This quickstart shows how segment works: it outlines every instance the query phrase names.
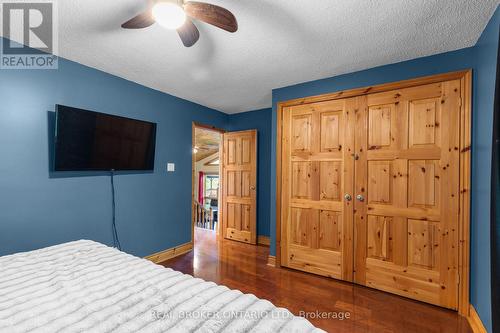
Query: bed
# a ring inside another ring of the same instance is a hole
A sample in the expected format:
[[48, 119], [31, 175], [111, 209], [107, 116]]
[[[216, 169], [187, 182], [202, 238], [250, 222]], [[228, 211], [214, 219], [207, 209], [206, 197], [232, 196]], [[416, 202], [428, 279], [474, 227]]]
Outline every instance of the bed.
[[293, 316], [288, 310], [276, 307], [269, 302], [248, 294], [196, 278], [127, 254], [93, 241], [81, 240], [33, 251], [0, 257], [0, 332], [178, 332], [322, 332], [305, 319]]

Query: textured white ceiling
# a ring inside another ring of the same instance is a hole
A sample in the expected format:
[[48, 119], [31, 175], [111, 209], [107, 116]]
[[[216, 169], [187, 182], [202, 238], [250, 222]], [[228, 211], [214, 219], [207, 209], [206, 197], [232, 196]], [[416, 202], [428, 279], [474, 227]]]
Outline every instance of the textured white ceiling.
[[228, 113], [247, 111], [271, 106], [272, 89], [298, 83], [337, 75], [377, 66], [458, 49], [474, 45], [500, 1], [496, 0], [206, 0], [231, 10], [239, 21], [239, 32], [231, 34], [200, 22], [195, 22], [201, 33], [200, 41], [192, 48], [185, 48], [174, 31], [166, 30], [157, 25], [146, 29], [133, 31], [120, 29], [120, 24], [138, 13], [146, 4], [146, 0], [59, 0], [59, 54], [64, 57], [167, 93]]

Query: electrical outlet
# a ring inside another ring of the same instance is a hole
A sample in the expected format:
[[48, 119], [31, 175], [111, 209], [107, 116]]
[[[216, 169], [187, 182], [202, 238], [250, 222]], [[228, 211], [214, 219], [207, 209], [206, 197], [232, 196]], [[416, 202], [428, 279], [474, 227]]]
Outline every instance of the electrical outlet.
[[175, 172], [175, 164], [173, 163], [168, 163], [167, 166], [167, 172]]

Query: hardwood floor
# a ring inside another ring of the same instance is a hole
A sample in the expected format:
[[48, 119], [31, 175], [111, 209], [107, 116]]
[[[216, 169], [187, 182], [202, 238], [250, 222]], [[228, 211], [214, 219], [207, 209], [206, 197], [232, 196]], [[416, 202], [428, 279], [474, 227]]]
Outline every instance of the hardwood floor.
[[455, 312], [364, 287], [283, 268], [274, 268], [267, 265], [269, 247], [249, 245], [232, 241], [217, 239], [213, 231], [199, 229], [195, 230], [195, 244], [194, 251], [165, 262], [163, 265], [200, 278], [228, 286], [270, 301], [277, 306], [287, 308], [298, 316], [301, 311], [313, 313], [317, 311], [333, 313], [350, 313], [350, 318], [345, 320], [308, 318], [315, 326], [330, 332], [414, 332], [418, 333], [429, 332], [472, 332], [466, 319]]

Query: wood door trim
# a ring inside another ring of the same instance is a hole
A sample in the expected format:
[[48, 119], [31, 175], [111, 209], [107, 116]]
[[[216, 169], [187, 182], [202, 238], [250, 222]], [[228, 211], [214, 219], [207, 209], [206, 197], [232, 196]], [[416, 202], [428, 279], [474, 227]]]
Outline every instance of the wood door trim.
[[283, 123], [284, 109], [285, 107], [283, 103], [278, 103], [277, 114], [277, 135], [276, 144], [277, 144], [276, 151], [276, 222], [275, 245], [275, 255], [274, 264], [277, 268], [281, 267], [281, 235], [282, 231], [281, 220], [282, 185], [283, 178], [282, 177], [282, 145], [283, 133], [282, 129]]
[[[192, 159], [192, 176], [191, 183], [192, 181], [191, 206], [191, 243], [194, 244], [195, 213], [194, 210], [195, 186], [196, 177], [195, 172], [196, 159], [194, 153], [193, 155], [191, 151]], [[202, 128], [218, 132], [221, 134], [221, 139], [219, 145], [219, 158], [222, 159], [223, 158], [222, 143], [222, 136], [226, 131], [211, 125], [202, 124], [197, 122], [192, 121], [192, 148], [194, 148], [196, 139], [195, 134], [195, 128]], [[221, 168], [221, 164], [219, 164], [219, 188], [223, 187], [223, 177]], [[219, 213], [218, 218], [220, 222], [222, 215], [221, 206], [219, 201]], [[216, 233], [219, 234], [220, 232], [220, 227], [221, 223], [218, 221]], [[219, 192], [219, 196], [221, 196], [221, 192]]]
[[290, 100], [277, 103], [276, 175], [276, 267], [281, 267], [282, 227], [281, 219], [282, 213], [281, 205], [282, 195], [282, 145], [283, 133], [282, 129], [284, 114], [290, 106], [294, 106], [347, 98], [394, 90], [453, 80], [461, 80], [461, 88], [460, 143], [460, 177], [459, 234], [459, 266], [458, 311], [462, 316], [468, 316], [470, 303], [469, 287], [470, 283], [470, 204], [471, 196], [470, 192], [471, 172], [471, 134], [472, 100], [472, 69], [452, 72], [377, 85], [362, 88], [358, 88], [315, 96]]
[[459, 282], [458, 311], [463, 316], [468, 316], [469, 312], [470, 292], [470, 214], [471, 193], [470, 191], [471, 181], [471, 156], [470, 152], [471, 148], [472, 102], [472, 70], [468, 70], [461, 79], [462, 101], [460, 123], [460, 180], [459, 191], [460, 195], [459, 214]]
[[211, 125], [208, 125], [196, 122], [192, 122], [193, 126], [198, 128], [207, 129], [209, 130], [218, 132], [222, 134], [226, 133], [226, 131], [224, 130]]
[[422, 77], [406, 80], [376, 85], [361, 88], [357, 88], [330, 93], [285, 101], [278, 103], [278, 108], [301, 105], [347, 98], [394, 90], [441, 82], [462, 79], [472, 70], [462, 70], [464, 71], [459, 71], [429, 76]]

